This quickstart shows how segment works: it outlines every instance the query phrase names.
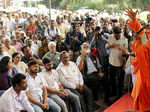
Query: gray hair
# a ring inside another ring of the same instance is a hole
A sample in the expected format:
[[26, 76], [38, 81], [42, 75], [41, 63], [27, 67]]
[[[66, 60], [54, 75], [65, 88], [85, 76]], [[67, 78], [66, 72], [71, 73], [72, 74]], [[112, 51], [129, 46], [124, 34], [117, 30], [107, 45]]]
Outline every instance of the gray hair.
[[86, 42], [85, 42], [81, 45], [81, 49], [83, 49], [84, 45], [88, 45], [90, 48], [90, 44]]
[[48, 45], [49, 48], [51, 45], [57, 46], [55, 45], [57, 44], [53, 41], [50, 41]]

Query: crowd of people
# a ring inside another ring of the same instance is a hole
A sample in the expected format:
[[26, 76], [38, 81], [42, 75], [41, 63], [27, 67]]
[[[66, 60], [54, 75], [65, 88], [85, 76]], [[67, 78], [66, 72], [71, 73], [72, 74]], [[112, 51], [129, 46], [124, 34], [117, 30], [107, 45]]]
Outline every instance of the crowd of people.
[[[130, 85], [128, 82], [129, 80], [125, 81], [128, 73], [132, 75], [133, 67], [130, 63], [135, 56], [131, 49], [135, 34], [128, 24], [130, 20], [126, 20], [122, 17], [118, 18], [114, 18], [102, 17], [98, 18], [96, 14], [92, 15], [87, 14], [80, 16], [75, 16], [71, 13], [63, 13], [54, 19], [44, 15], [33, 15], [19, 11], [15, 12], [1, 12], [0, 21], [0, 94], [2, 94], [0, 98], [0, 112], [93, 112], [98, 109], [100, 105], [96, 105], [96, 101], [103, 99], [106, 104], [109, 105], [120, 98], [126, 91]], [[139, 19], [141, 25], [145, 26], [145, 22]], [[150, 24], [150, 14], [146, 17]], [[109, 100], [113, 97], [114, 100]]]

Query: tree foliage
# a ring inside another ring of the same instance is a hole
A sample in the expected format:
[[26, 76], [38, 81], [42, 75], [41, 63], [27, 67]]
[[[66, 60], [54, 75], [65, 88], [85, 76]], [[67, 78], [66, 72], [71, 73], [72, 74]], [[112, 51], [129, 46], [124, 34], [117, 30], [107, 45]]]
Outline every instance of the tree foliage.
[[[123, 10], [124, 8], [129, 6], [135, 8], [139, 8], [143, 10], [147, 10], [148, 5], [150, 5], [150, 0], [51, 0], [52, 4], [52, 8], [57, 8], [68, 9], [75, 10], [80, 8], [81, 7], [87, 7], [92, 9], [96, 9], [103, 10], [101, 9], [112, 10]], [[47, 7], [49, 4], [49, 0], [43, 0], [42, 3], [43, 5], [44, 3]]]

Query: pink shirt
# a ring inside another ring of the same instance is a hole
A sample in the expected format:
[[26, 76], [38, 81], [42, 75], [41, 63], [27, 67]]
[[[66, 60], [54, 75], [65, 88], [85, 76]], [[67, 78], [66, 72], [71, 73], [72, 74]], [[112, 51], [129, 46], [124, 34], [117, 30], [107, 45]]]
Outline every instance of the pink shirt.
[[12, 46], [16, 49], [17, 52], [21, 53], [22, 44], [18, 42], [17, 41], [15, 45]]

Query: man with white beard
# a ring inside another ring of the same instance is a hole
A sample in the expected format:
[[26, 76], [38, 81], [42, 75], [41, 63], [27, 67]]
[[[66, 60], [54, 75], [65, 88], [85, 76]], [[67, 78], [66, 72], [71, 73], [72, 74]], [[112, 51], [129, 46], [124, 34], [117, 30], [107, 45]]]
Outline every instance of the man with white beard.
[[90, 44], [89, 46], [89, 44], [85, 42], [85, 44], [84, 42], [81, 46], [81, 54], [77, 59], [76, 63], [83, 76], [84, 81], [87, 86], [93, 91], [94, 99], [97, 100], [98, 100], [99, 93], [103, 93], [102, 92], [100, 88], [104, 86], [102, 86], [103, 84], [103, 75], [101, 67], [102, 67], [99, 62], [99, 61], [98, 57], [95, 56], [91, 54]]

